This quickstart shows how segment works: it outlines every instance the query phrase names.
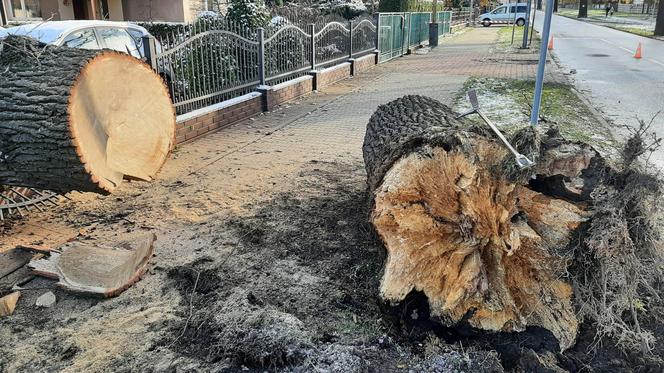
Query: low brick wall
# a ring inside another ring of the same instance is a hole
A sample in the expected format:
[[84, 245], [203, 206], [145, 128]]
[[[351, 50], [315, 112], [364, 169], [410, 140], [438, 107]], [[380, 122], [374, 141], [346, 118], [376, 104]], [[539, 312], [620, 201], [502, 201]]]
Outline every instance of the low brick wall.
[[261, 94], [257, 92], [253, 92], [243, 96], [232, 99], [178, 116], [176, 126], [176, 134], [175, 143], [180, 144], [229, 125], [240, 120], [254, 116], [262, 112], [262, 103]]
[[313, 91], [313, 76], [307, 75], [273, 86], [262, 89], [261, 90], [266, 96], [266, 105], [265, 110], [269, 111], [278, 105], [296, 98]]
[[335, 66], [318, 71], [317, 73], [316, 90], [326, 86], [343, 79], [347, 78], [351, 76], [351, 62], [346, 62]]
[[[315, 73], [316, 77], [309, 75], [293, 79], [274, 86], [259, 86], [258, 91], [184, 114], [177, 116], [175, 143], [179, 145], [242, 120], [270, 110], [279, 105], [313, 91], [315, 78], [317, 90], [328, 85], [351, 76], [351, 62], [345, 62], [338, 65], [325, 69], [320, 70]], [[376, 55], [372, 53], [354, 60], [354, 74], [358, 74], [369, 69], [376, 64]]]
[[371, 54], [354, 59], [354, 64], [353, 71], [354, 75], [360, 74], [370, 69], [376, 65], [376, 53], [371, 53]]

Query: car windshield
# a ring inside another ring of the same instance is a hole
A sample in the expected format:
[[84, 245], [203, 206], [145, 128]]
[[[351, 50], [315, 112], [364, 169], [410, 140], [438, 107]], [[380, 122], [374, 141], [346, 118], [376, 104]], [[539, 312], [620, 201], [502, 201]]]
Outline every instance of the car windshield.
[[63, 31], [60, 29], [55, 29], [44, 26], [44, 24], [27, 24], [29, 25], [24, 25], [10, 28], [6, 29], [7, 33], [12, 35], [27, 36], [34, 38], [44, 43], [48, 44], [52, 44], [62, 35]]
[[62, 44], [72, 48], [89, 49], [100, 49], [100, 46], [98, 42], [95, 34], [92, 29], [87, 29], [74, 32], [68, 35]]

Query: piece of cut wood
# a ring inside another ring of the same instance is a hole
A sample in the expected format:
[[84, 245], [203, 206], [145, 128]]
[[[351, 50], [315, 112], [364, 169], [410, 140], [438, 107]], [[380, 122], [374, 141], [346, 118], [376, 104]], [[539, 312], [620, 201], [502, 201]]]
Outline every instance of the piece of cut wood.
[[65, 245], [57, 252], [52, 252], [49, 258], [32, 261], [29, 265], [37, 275], [59, 280], [58, 285], [62, 288], [70, 291], [106, 297], [112, 297], [118, 295], [139, 280], [146, 270], [149, 259], [153, 253], [153, 243], [156, 238], [154, 234], [142, 234], [131, 239], [117, 243], [109, 247], [104, 247], [76, 242]]
[[20, 298], [21, 292], [17, 291], [0, 298], [0, 317], [4, 316], [8, 316], [12, 315], [14, 311], [19, 298]]
[[[538, 326], [552, 331], [563, 351], [574, 344], [578, 325], [571, 299], [572, 289], [565, 279], [570, 252], [566, 250], [573, 233], [591, 215], [580, 205], [530, 189], [528, 177], [515, 179], [504, 169], [515, 161], [502, 144], [481, 128], [475, 128], [457, 120], [451, 109], [432, 99], [420, 96], [407, 96], [377, 108], [368, 125], [363, 150], [373, 207], [370, 218], [388, 253], [380, 288], [381, 297], [392, 302], [402, 301], [414, 290], [427, 296], [432, 316], [450, 327], [464, 320], [476, 328], [492, 331], [523, 331], [529, 326]], [[579, 177], [597, 154], [578, 144], [551, 141], [536, 154], [528, 154], [542, 161], [532, 171], [533, 175]]]
[[0, 184], [26, 186], [63, 192], [75, 190], [102, 193], [109, 193], [119, 186], [124, 177], [142, 180], [151, 180], [161, 167], [174, 143], [175, 115], [168, 91], [163, 81], [147, 64], [126, 54], [104, 50], [87, 50], [43, 45], [30, 38], [10, 36], [2, 41], [4, 47], [0, 57], [0, 66], [3, 76], [0, 80], [0, 147]]
[[0, 279], [4, 278], [27, 264], [32, 258], [33, 254], [29, 252], [15, 248], [8, 251], [0, 253]]

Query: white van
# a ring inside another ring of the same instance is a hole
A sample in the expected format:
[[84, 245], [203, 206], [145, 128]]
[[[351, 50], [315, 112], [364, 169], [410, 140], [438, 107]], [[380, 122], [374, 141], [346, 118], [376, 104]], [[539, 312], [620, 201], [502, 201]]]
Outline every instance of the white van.
[[495, 24], [506, 23], [511, 24], [515, 21], [518, 26], [524, 26], [527, 15], [527, 3], [520, 3], [516, 4], [507, 4], [499, 7], [490, 12], [482, 14], [479, 17], [484, 27], [488, 27], [492, 24], [497, 23]]

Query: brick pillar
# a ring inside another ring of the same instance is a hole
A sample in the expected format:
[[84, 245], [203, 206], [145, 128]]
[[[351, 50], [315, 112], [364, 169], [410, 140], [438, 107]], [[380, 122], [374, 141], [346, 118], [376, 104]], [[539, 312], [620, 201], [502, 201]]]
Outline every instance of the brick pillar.
[[274, 91], [271, 86], [263, 85], [259, 85], [256, 90], [261, 93], [261, 97], [262, 111], [267, 112], [271, 111], [276, 105], [274, 95]]

